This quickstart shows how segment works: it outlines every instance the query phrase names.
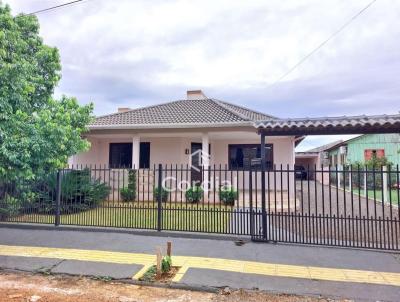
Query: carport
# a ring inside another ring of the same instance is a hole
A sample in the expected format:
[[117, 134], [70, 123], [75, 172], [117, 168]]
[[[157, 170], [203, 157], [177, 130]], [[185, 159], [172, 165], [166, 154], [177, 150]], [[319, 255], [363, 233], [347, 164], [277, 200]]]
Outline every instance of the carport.
[[[260, 136], [261, 148], [261, 169], [262, 211], [252, 218], [253, 224], [261, 226], [253, 228], [252, 238], [256, 240], [319, 244], [399, 250], [400, 231], [400, 191], [397, 187], [397, 196], [390, 195], [390, 200], [377, 199], [379, 191], [376, 181], [396, 177], [398, 183], [400, 178], [398, 169], [389, 171], [383, 170], [365, 171], [346, 169], [338, 171], [338, 167], [328, 167], [328, 169], [316, 169], [314, 173], [325, 177], [320, 184], [316, 181], [296, 182], [291, 190], [295, 192], [294, 211], [290, 213], [285, 213], [278, 208], [266, 208], [270, 194], [264, 194], [270, 191], [269, 184], [270, 174], [286, 177], [288, 183], [294, 176], [293, 167], [278, 171], [267, 171], [265, 163], [265, 145], [270, 136], [292, 136], [354, 134], [369, 134], [400, 133], [400, 114], [395, 115], [352, 116], [306, 118], [272, 119], [254, 123]], [[355, 185], [361, 186], [362, 172], [365, 179], [373, 177], [373, 199], [368, 194], [363, 197], [354, 190]], [[316, 163], [320, 166], [316, 154], [299, 154], [299, 161]], [[338, 188], [332, 180], [341, 178], [345, 179], [343, 188]], [[383, 187], [382, 181], [379, 185]]]
[[[319, 156], [319, 152], [296, 152], [295, 155], [295, 166], [299, 166], [312, 170], [316, 167], [320, 166]], [[306, 176], [310, 178], [310, 179], [314, 179], [314, 173], [308, 173], [310, 174]]]
[[[400, 133], [400, 114], [394, 115], [381, 115], [369, 116], [365, 115], [355, 116], [327, 117], [304, 118], [272, 119], [264, 121], [259, 121], [254, 124], [260, 136], [261, 142], [261, 152], [265, 151], [266, 137], [271, 136], [278, 136], [291, 135], [296, 136], [319, 135], [357, 134], [390, 133]], [[262, 166], [266, 166], [263, 162], [264, 154], [262, 154]]]

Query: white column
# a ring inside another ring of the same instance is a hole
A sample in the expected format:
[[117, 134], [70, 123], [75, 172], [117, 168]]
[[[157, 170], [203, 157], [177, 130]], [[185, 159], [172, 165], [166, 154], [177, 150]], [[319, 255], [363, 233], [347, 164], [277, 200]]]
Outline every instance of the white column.
[[383, 187], [383, 200], [384, 202], [388, 202], [388, 183], [387, 170], [387, 166], [383, 166], [382, 168], [383, 178], [382, 189]]
[[139, 169], [140, 155], [140, 137], [139, 135], [135, 135], [132, 139], [132, 168]]
[[364, 177], [363, 176], [364, 180], [364, 195], [367, 199], [368, 198], [367, 191], [367, 170], [366, 168], [362, 171], [364, 171], [363, 175]]
[[210, 160], [209, 147], [209, 137], [208, 133], [203, 133], [202, 136], [202, 155], [201, 157], [202, 161], [203, 173], [203, 177], [204, 201], [208, 202], [209, 181], [209, 167], [210, 163], [209, 158]]

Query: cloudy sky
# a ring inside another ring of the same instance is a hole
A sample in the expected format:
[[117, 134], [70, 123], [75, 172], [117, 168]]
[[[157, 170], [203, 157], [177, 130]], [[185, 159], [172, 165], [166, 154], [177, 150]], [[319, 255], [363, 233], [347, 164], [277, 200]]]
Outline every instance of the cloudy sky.
[[[372, 0], [327, 0], [209, 1], [185, 1], [87, 0], [77, 4], [40, 14], [41, 34], [47, 44], [58, 47], [62, 58], [63, 77], [55, 93], [76, 96], [81, 103], [94, 102], [96, 115], [115, 112], [117, 107], [138, 107], [183, 98], [187, 89], [202, 89], [207, 96], [239, 104], [280, 117], [324, 116], [393, 113], [400, 111], [400, 0], [378, 0], [344, 30], [285, 78], [278, 80], [293, 66], [368, 4]], [[2, 0], [12, 6], [13, 13], [30, 12], [67, 2], [67, 0]], [[309, 137], [300, 146], [299, 151], [334, 140], [339, 137]]]

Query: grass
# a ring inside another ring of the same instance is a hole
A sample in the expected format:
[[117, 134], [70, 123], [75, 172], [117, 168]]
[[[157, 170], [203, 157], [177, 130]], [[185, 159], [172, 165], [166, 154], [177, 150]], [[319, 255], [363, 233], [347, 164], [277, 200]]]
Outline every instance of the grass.
[[[391, 196], [391, 200], [392, 204], [397, 204], [399, 200], [398, 192], [397, 189], [393, 189], [389, 191], [388, 190], [388, 200], [385, 200], [385, 203], [390, 203], [390, 198]], [[377, 200], [382, 201], [382, 198], [383, 194], [382, 190], [377, 189], [375, 192], [376, 201]], [[353, 189], [353, 191], [355, 194], [359, 194], [360, 192], [360, 195], [365, 197], [365, 193], [364, 189], [362, 189], [359, 191], [358, 187], [357, 189]], [[367, 194], [370, 199], [374, 199], [374, 190], [369, 190], [368, 189]], [[390, 196], [389, 195], [390, 193], [392, 195]]]
[[[151, 203], [109, 203], [105, 202], [99, 207], [89, 210], [73, 214], [65, 214], [61, 215], [60, 221], [62, 225], [71, 225], [94, 226], [109, 227], [130, 228], [157, 229], [158, 217], [158, 213], [157, 204]], [[229, 226], [232, 210], [232, 206], [214, 205], [168, 203], [163, 205], [162, 216], [162, 229], [167, 230], [212, 232], [222, 233], [226, 232]], [[13, 218], [12, 220], [20, 222], [49, 223], [54, 223], [54, 215], [35, 214], [24, 214]]]

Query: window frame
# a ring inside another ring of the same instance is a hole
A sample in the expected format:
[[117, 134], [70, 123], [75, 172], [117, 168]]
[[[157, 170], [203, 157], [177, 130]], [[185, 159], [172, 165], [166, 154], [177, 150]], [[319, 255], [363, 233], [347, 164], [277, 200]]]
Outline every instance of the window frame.
[[[244, 147], [251, 148], [260, 148], [260, 152], [261, 150], [261, 144], [228, 144], [228, 166], [229, 170], [239, 170], [246, 171], [250, 170], [244, 167], [234, 167], [232, 166], [231, 157], [231, 152], [232, 148], [241, 148], [243, 149]], [[268, 143], [269, 144], [265, 144], [265, 149], [270, 148], [271, 151], [270, 156], [270, 160], [267, 160], [268, 158], [268, 152], [265, 153], [266, 156], [266, 170], [272, 170], [274, 166], [274, 144]], [[261, 169], [259, 168], [254, 168], [254, 170]]]
[[[132, 166], [133, 143], [127, 142], [118, 142], [114, 143], [109, 143], [109, 167], [113, 169], [133, 168], [132, 167]], [[128, 163], [126, 166], [116, 165], [112, 165], [111, 162], [112, 154], [111, 150], [114, 145], [128, 145], [130, 149], [129, 154], [129, 158]], [[139, 169], [149, 169], [151, 163], [150, 159], [151, 153], [151, 143], [149, 142], [140, 142], [139, 155]], [[147, 146], [148, 156], [145, 158], [145, 153], [143, 153], [146, 148], [145, 146]], [[146, 159], [147, 162], [145, 164], [145, 159]]]
[[[113, 169], [131, 168], [132, 164], [132, 160], [133, 144], [128, 142], [119, 142], [117, 143], [109, 143], [109, 167]], [[128, 150], [128, 154], [130, 153], [130, 164], [129, 162], [126, 166], [116, 165], [113, 163], [112, 162], [112, 151], [113, 147], [118, 146], [122, 146], [120, 145], [124, 145], [128, 146], [128, 149], [130, 149], [130, 152]]]

